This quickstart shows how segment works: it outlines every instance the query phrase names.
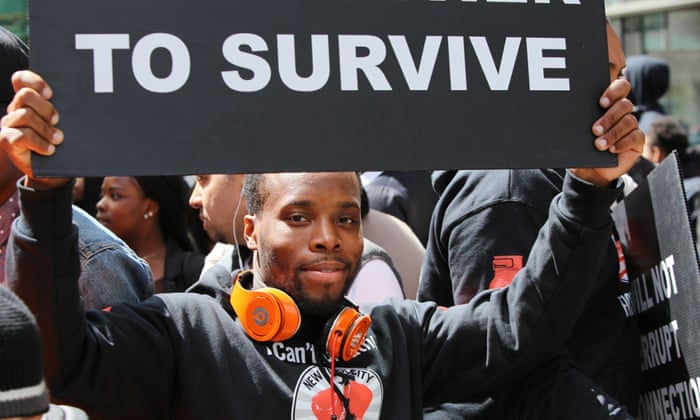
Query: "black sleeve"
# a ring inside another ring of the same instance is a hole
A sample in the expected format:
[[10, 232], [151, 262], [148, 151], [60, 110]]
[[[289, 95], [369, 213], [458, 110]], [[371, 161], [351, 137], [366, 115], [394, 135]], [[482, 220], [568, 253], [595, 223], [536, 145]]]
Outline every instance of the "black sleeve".
[[534, 366], [561, 349], [585, 305], [593, 284], [580, 279], [593, 279], [600, 269], [613, 226], [609, 216], [609, 208], [620, 189], [600, 189], [567, 175], [563, 192], [552, 201], [548, 220], [540, 231], [525, 268], [519, 271], [510, 287], [480, 292], [469, 303], [442, 310], [436, 309], [418, 316], [423, 334], [422, 357], [426, 404], [454, 400], [477, 388], [484, 392], [518, 379]]
[[[174, 373], [178, 334], [162, 300], [156, 296], [139, 305], [119, 305], [110, 313], [99, 311], [84, 311], [79, 295], [78, 280], [80, 272], [78, 246], [78, 232], [71, 220], [71, 185], [49, 191], [34, 191], [19, 184], [21, 216], [14, 223], [9, 246], [13, 247], [14, 270], [8, 274], [11, 286], [35, 314], [41, 333], [44, 367], [46, 379], [53, 401], [80, 406], [93, 418], [109, 418], [109, 413], [119, 413], [119, 418], [157, 418], [168, 412]], [[113, 345], [127, 341], [129, 345]]]

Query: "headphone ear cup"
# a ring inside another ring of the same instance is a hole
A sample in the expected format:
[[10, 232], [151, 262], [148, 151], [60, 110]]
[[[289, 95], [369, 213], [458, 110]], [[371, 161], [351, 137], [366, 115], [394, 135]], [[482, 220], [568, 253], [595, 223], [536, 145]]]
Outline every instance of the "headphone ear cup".
[[[244, 272], [236, 276], [230, 298], [231, 304], [238, 317], [245, 332], [254, 340], [263, 342], [270, 341], [282, 341], [292, 337], [298, 330], [300, 323], [300, 314], [298, 308], [291, 297], [281, 290], [272, 288], [263, 288], [255, 290], [247, 290], [242, 283]], [[247, 283], [250, 279], [244, 279]]]
[[289, 295], [280, 289], [270, 288], [265, 288], [266, 292], [274, 296], [277, 300], [281, 321], [274, 337], [271, 338], [270, 341], [283, 341], [288, 339], [295, 335], [301, 324], [301, 316], [297, 305]]
[[371, 318], [367, 315], [361, 313], [353, 307], [348, 306], [341, 309], [337, 316], [330, 321], [327, 328], [328, 332], [326, 336], [326, 350], [331, 357], [335, 357], [339, 356], [343, 361], [349, 361], [359, 352], [360, 348], [363, 344], [371, 323]]

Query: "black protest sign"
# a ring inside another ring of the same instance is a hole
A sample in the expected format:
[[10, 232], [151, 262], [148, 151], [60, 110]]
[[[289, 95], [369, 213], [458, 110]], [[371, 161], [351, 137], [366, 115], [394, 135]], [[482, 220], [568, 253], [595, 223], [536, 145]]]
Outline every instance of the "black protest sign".
[[630, 306], [634, 309], [641, 328], [640, 344], [642, 376], [639, 419], [700, 418], [700, 311], [697, 305], [700, 300], [700, 275], [697, 256], [691, 233], [684, 192], [676, 158], [673, 154], [648, 175], [648, 179], [612, 211], [621, 239], [632, 289]]
[[594, 151], [591, 125], [603, 113], [596, 103], [609, 82], [603, 0], [198, 0], [34, 0], [30, 2], [31, 66], [51, 83], [67, 140], [54, 159], [35, 158], [35, 171], [41, 175], [113, 175], [300, 170], [338, 170], [598, 166], [615, 164], [611, 155]]

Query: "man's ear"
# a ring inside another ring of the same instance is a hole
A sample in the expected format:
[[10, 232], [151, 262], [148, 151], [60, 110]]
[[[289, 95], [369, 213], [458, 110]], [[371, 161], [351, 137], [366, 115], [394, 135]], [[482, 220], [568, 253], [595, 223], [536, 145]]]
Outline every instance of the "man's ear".
[[256, 215], [244, 215], [244, 236], [247, 248], [253, 251], [258, 249], [257, 231], [256, 226]]

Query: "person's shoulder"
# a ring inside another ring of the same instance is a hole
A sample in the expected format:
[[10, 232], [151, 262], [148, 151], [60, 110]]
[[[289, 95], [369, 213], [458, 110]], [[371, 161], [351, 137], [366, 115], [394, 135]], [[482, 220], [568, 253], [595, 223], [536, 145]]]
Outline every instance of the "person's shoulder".
[[170, 292], [160, 293], [142, 302], [141, 306], [137, 305], [131, 305], [132, 308], [136, 308], [138, 312], [147, 313], [153, 310], [166, 313], [171, 320], [177, 324], [183, 324], [187, 325], [196, 324], [199, 320], [206, 323], [211, 322], [215, 319], [223, 320], [231, 318], [232, 310], [226, 310], [230, 308], [229, 295], [208, 295], [197, 291], [195, 292]]
[[431, 317], [435, 311], [440, 311], [445, 308], [431, 301], [421, 302], [411, 299], [388, 298], [379, 303], [369, 303], [360, 305], [361, 311], [370, 315], [372, 319], [373, 323], [381, 324], [390, 323], [392, 319], [410, 323], [417, 322], [423, 322], [420, 320]]
[[206, 272], [211, 267], [217, 264], [226, 267], [229, 271], [233, 271], [234, 268], [240, 268], [232, 266], [238, 257], [238, 250], [236, 246], [232, 244], [228, 244], [220, 242], [216, 242], [209, 252], [205, 257], [204, 265], [202, 269], [202, 273]]
[[[168, 309], [179, 310], [183, 307], [193, 308], [200, 307], [207, 307], [216, 304], [216, 299], [213, 299], [213, 294], [208, 294], [198, 290], [196, 291], [193, 290], [185, 292], [167, 292], [159, 293], [143, 301], [142, 304], [153, 306], [160, 306], [165, 305]], [[158, 303], [159, 300], [163, 303]]]
[[362, 220], [363, 226], [363, 231], [366, 237], [381, 245], [380, 241], [375, 238], [392, 238], [392, 240], [408, 240], [416, 243], [420, 246], [420, 241], [407, 223], [400, 219], [390, 214], [374, 209], [370, 209], [368, 213]]
[[560, 190], [565, 172], [553, 169], [502, 169], [500, 170], [465, 170], [457, 172], [446, 187], [440, 198], [439, 206], [457, 206], [463, 214], [466, 210], [486, 207], [496, 203], [513, 202], [528, 202], [535, 198], [545, 194], [549, 197]]
[[399, 254], [404, 257], [408, 257], [414, 259], [422, 260], [425, 250], [420, 240], [408, 225], [403, 221], [391, 215], [371, 208], [363, 220], [363, 233], [365, 237], [365, 248], [363, 257], [384, 253], [395, 259], [399, 258]]
[[496, 190], [507, 191], [521, 188], [525, 186], [530, 186], [534, 183], [548, 183], [553, 185], [560, 190], [566, 170], [560, 169], [500, 169], [498, 170], [471, 170], [459, 171], [457, 178], [461, 179], [461, 184], [465, 185], [474, 190]]
[[398, 190], [402, 190], [403, 186], [396, 177], [389, 172], [384, 171], [377, 175], [369, 182], [364, 186], [368, 191], [377, 189]]

